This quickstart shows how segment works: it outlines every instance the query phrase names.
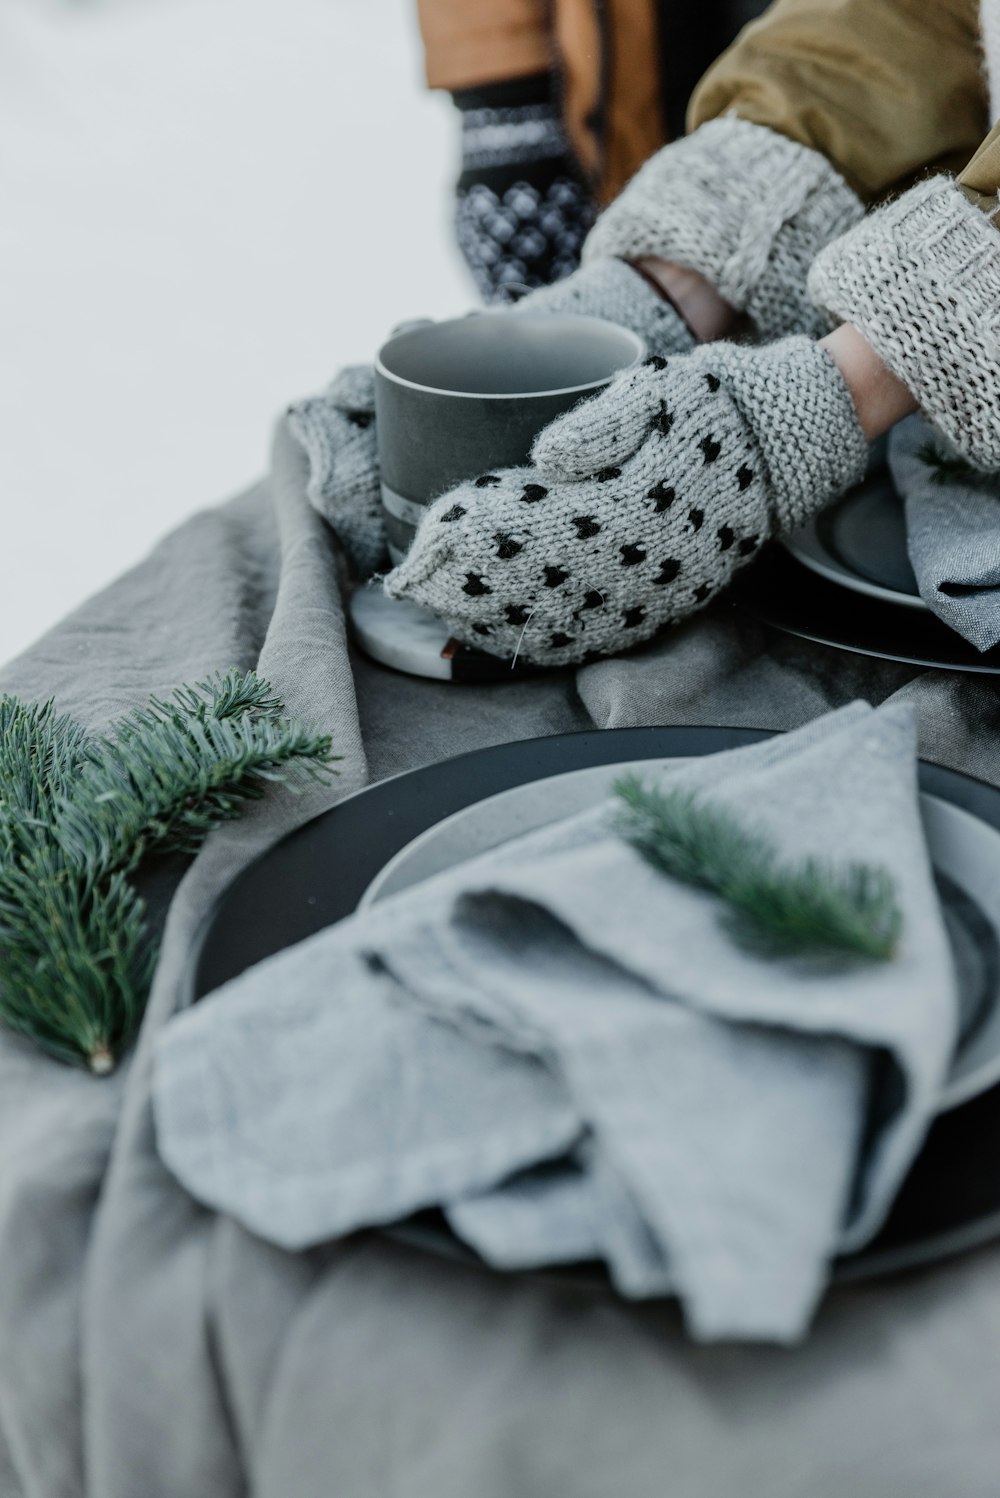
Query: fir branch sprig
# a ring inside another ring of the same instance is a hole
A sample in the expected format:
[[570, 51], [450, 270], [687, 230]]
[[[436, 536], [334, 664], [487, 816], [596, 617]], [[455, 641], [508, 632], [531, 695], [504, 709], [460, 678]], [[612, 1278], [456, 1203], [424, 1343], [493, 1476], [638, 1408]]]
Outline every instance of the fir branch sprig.
[[262, 798], [270, 782], [281, 780], [294, 791], [301, 780], [316, 779], [331, 762], [331, 740], [284, 716], [282, 703], [271, 696], [268, 683], [230, 673], [194, 688], [182, 688], [165, 702], [155, 698], [115, 724], [110, 735], [90, 744], [72, 792], [60, 795], [55, 814], [58, 839], [72, 862], [92, 869], [111, 866], [132, 869], [150, 850], [194, 852], [211, 828], [238, 817], [245, 802]]
[[283, 704], [256, 674], [231, 671], [151, 702], [120, 719], [106, 736], [91, 738], [69, 718], [56, 715], [51, 704], [24, 704], [11, 697], [0, 698], [0, 1020], [59, 1060], [83, 1062], [99, 1075], [110, 1071], [136, 1030], [151, 982], [156, 953], [131, 876], [149, 851], [195, 851], [211, 829], [238, 816], [245, 802], [264, 796], [270, 782], [283, 781], [293, 791], [302, 781], [324, 777], [332, 768], [331, 740], [284, 716]]
[[932, 443], [928, 442], [921, 447], [917, 455], [920, 461], [931, 470], [931, 482], [942, 486], [954, 483], [1000, 498], [1000, 473], [984, 471], [974, 467], [963, 458], [942, 452]]
[[651, 865], [670, 877], [718, 896], [728, 908], [722, 920], [737, 944], [767, 957], [848, 954], [876, 962], [892, 959], [898, 947], [903, 923], [893, 878], [885, 869], [855, 862], [840, 868], [816, 857], [783, 864], [773, 843], [758, 829], [746, 827], [727, 811], [707, 804], [689, 792], [648, 787], [635, 775], [618, 780], [614, 789], [623, 804], [617, 829]]

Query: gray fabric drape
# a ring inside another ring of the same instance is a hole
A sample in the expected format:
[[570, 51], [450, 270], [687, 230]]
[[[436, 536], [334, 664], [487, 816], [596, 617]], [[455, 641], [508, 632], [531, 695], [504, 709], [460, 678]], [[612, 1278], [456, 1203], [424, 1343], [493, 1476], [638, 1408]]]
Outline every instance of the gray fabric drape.
[[279, 427], [270, 479], [226, 506], [191, 519], [140, 565], [0, 672], [0, 690], [47, 698], [96, 728], [147, 694], [234, 664], [265, 672], [292, 711], [334, 734], [342, 760], [336, 781], [295, 798], [281, 791], [211, 838], [175, 892], [147, 1017], [133, 1058], [108, 1082], [54, 1065], [11, 1036], [0, 1036], [0, 1493], [6, 1498], [321, 1498], [607, 1498], [729, 1498], [736, 1493], [772, 1498], [993, 1498], [1000, 1459], [1000, 1250], [829, 1296], [810, 1341], [794, 1354], [690, 1346], [671, 1307], [642, 1307], [443, 1263], [370, 1235], [298, 1255], [280, 1252], [194, 1204], [169, 1177], [155, 1154], [149, 1098], [150, 1046], [179, 1003], [179, 974], [205, 908], [240, 868], [281, 834], [374, 777], [482, 745], [598, 724], [712, 722], [787, 728], [857, 696], [915, 701], [925, 754], [1000, 782], [997, 693], [988, 682], [879, 664], [777, 638], [721, 608], [641, 655], [535, 681], [466, 689], [409, 680], [352, 659], [346, 643], [340, 585], [327, 532], [306, 503], [304, 456]]

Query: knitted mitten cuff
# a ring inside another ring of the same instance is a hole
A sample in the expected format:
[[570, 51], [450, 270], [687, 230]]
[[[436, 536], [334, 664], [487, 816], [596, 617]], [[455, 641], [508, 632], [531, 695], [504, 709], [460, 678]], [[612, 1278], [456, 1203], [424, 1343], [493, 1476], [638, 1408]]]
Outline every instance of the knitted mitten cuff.
[[816, 512], [818, 502], [845, 491], [863, 478], [868, 458], [868, 448], [849, 389], [833, 359], [808, 337], [793, 337], [775, 345], [752, 349], [719, 342], [698, 353], [720, 376], [756, 439], [770, 478], [770, 497], [775, 530], [782, 532], [798, 528]]
[[805, 287], [809, 266], [820, 249], [863, 217], [862, 203], [822, 155], [763, 126], [730, 116], [704, 124], [694, 133], [663, 148], [647, 162], [617, 200], [602, 215], [584, 243], [584, 261], [613, 254], [628, 259], [652, 255], [687, 266], [703, 275], [733, 307], [748, 314], [763, 342], [798, 332], [818, 338], [830, 330], [830, 323], [811, 302]]
[[828, 247], [818, 258], [809, 275], [809, 291], [818, 304], [833, 315], [858, 327], [886, 365], [907, 385], [924, 412], [970, 462], [981, 469], [1000, 470], [1000, 233], [948, 178], [937, 177], [919, 184], [894, 202], [872, 213], [860, 224]]
[[356, 571], [364, 578], [374, 572], [385, 555], [386, 541], [380, 489], [374, 409], [374, 375], [370, 366], [352, 366], [341, 371], [324, 394], [299, 401], [286, 412], [289, 429], [305, 451], [308, 463], [307, 498], [335, 532]]
[[514, 305], [512, 312], [565, 314], [574, 313], [604, 318], [628, 328], [643, 337], [650, 353], [665, 355], [688, 352], [696, 345], [693, 335], [675, 309], [645, 279], [622, 260], [602, 259], [592, 261], [566, 279], [533, 292]]

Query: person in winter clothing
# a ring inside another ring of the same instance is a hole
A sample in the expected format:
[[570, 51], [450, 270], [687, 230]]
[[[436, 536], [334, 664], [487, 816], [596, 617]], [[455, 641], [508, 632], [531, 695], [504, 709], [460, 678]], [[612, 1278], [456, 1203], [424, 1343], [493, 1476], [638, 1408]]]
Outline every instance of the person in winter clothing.
[[[778, 0], [709, 70], [691, 100], [689, 135], [655, 152], [587, 235], [581, 271], [518, 304], [526, 308], [556, 296], [656, 335], [649, 361], [552, 425], [538, 440], [531, 468], [478, 477], [430, 506], [407, 558], [386, 578], [386, 592], [425, 604], [447, 621], [457, 638], [499, 655], [561, 665], [628, 648], [705, 605], [767, 537], [795, 526], [862, 475], [867, 442], [918, 405], [948, 447], [978, 469], [1000, 470], [1000, 126], [975, 148], [995, 110], [1000, 72], [1000, 0], [938, 0]], [[946, 171], [971, 154], [957, 177]]]
[[576, 269], [585, 237], [599, 209], [612, 200], [641, 165], [667, 141], [683, 134], [685, 109], [695, 85], [711, 61], [731, 42], [742, 24], [765, 8], [762, 0], [577, 0], [418, 0], [429, 86], [449, 90], [461, 114], [462, 168], [457, 184], [455, 224], [459, 244], [483, 297], [491, 302], [558, 280]]

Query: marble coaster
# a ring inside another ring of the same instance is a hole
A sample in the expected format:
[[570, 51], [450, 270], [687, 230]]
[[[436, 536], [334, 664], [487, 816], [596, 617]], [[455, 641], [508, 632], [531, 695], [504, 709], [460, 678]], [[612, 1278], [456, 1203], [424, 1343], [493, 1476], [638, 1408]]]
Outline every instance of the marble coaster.
[[431, 679], [464, 682], [517, 680], [536, 672], [534, 668], [504, 661], [475, 650], [451, 638], [445, 625], [426, 609], [407, 601], [387, 599], [378, 580], [356, 590], [350, 601], [349, 614], [357, 642], [367, 655], [382, 664], [406, 673]]

